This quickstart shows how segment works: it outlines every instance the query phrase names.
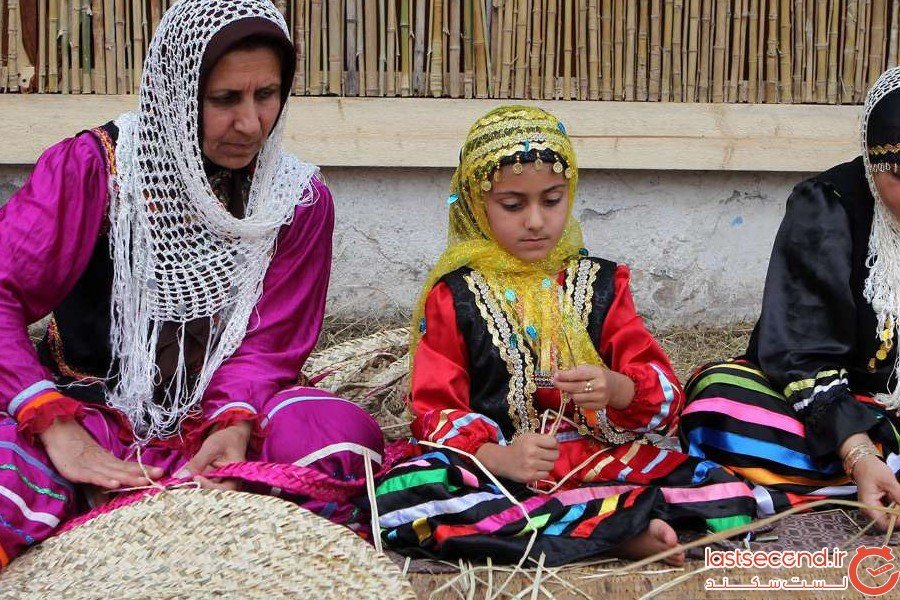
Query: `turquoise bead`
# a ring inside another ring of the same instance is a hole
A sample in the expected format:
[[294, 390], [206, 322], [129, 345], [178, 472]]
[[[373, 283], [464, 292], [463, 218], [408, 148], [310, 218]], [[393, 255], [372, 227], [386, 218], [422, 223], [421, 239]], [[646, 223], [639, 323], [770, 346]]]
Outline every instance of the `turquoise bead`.
[[536, 340], [538, 336], [538, 332], [536, 328], [532, 325], [528, 325], [525, 329], [526, 334], [534, 340]]
[[588, 252], [587, 248], [580, 248], [578, 251], [579, 255], [584, 256], [588, 256], [589, 254], [589, 250]]
[[507, 289], [504, 293], [506, 300], [510, 302], [515, 302], [517, 298], [516, 293], [511, 289]]
[[509, 343], [511, 348], [517, 348], [518, 346], [518, 338], [516, 334], [511, 334]]
[[559, 121], [557, 127], [559, 131], [565, 135], [567, 135], [567, 131], [563, 123]]
[[544, 278], [541, 284], [544, 289], [548, 289], [552, 286], [552, 282], [550, 278]]
[[426, 322], [424, 317], [420, 319], [419, 324], [419, 332], [421, 333], [425, 333], [426, 329]]
[[458, 201], [460, 197], [456, 194], [451, 194], [447, 199], [446, 201], [447, 205], [451, 205]]

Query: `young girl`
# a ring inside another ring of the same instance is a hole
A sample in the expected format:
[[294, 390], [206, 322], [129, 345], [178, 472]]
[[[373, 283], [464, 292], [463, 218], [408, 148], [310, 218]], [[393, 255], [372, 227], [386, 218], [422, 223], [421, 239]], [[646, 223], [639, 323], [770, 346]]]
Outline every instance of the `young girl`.
[[[578, 178], [574, 153], [563, 124], [537, 107], [500, 107], [478, 120], [468, 134], [452, 184], [448, 245], [425, 284], [415, 317], [411, 345], [413, 364], [411, 393], [412, 429], [424, 454], [394, 468], [376, 489], [383, 539], [397, 550], [449, 557], [491, 557], [495, 560], [518, 561], [526, 550], [533, 528], [539, 530], [530, 556], [545, 554], [545, 564], [556, 565], [611, 551], [621, 557], [644, 557], [677, 545], [676, 534], [669, 523], [678, 520], [718, 530], [749, 521], [756, 511], [750, 489], [714, 464], [648, 444], [645, 433], [662, 434], [674, 426], [683, 394], [667, 358], [634, 310], [627, 267], [587, 255], [578, 223], [571, 213]], [[471, 458], [489, 470], [528, 512], [528, 520]], [[677, 565], [684, 560], [680, 553], [669, 560]]]

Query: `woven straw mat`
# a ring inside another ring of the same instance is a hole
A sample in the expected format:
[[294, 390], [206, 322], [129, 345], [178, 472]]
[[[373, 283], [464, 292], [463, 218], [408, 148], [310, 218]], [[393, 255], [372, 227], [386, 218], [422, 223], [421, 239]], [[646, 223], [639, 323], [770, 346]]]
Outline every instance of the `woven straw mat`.
[[0, 598], [79, 598], [166, 599], [227, 597], [232, 598], [272, 598], [293, 597], [309, 600], [324, 598], [389, 598], [393, 600], [415, 599], [412, 588], [392, 562], [353, 533], [288, 502], [273, 497], [216, 490], [175, 490], [148, 497], [128, 506], [103, 514], [83, 525], [43, 542], [12, 562], [0, 575]]

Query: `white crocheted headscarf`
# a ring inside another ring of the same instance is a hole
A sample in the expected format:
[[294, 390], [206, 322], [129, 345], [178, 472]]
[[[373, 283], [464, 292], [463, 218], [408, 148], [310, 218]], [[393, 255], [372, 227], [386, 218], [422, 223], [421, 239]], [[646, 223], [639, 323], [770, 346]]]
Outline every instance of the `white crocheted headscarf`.
[[[284, 110], [257, 158], [244, 219], [232, 216], [215, 195], [205, 174], [198, 127], [200, 112], [198, 89], [201, 63], [206, 47], [219, 30], [236, 20], [255, 17], [271, 20], [290, 39], [284, 18], [269, 0], [179, 0], [165, 13], [152, 40], [145, 61], [137, 112], [123, 114], [116, 122], [120, 130], [116, 150], [117, 176], [112, 184], [110, 239], [114, 266], [111, 339], [114, 366], [118, 362], [118, 382], [107, 394], [107, 402], [127, 415], [139, 440], [172, 435], [186, 416], [196, 411], [214, 372], [232, 355], [245, 336], [250, 315], [262, 292], [262, 285], [280, 227], [291, 222], [297, 205], [315, 202], [311, 178], [317, 169], [281, 151]], [[200, 375], [189, 373], [185, 364], [184, 327], [180, 328], [178, 367], [162, 403], [154, 403], [154, 388], [161, 383], [156, 363], [157, 339], [164, 322], [185, 323], [197, 319], [209, 319], [211, 333]]]
[[[868, 128], [874, 109], [889, 93], [900, 88], [900, 67], [895, 67], [884, 72], [869, 91], [865, 103], [861, 131], [861, 143], [866, 177], [874, 202], [874, 217], [868, 245], [867, 265], [870, 271], [865, 283], [864, 296], [873, 307], [878, 322], [877, 331], [872, 333], [878, 338], [890, 323], [895, 332], [900, 323], [900, 224], [881, 199], [873, 177], [873, 172], [891, 166], [886, 163], [873, 165], [870, 153]], [[900, 410], [900, 385], [896, 385], [887, 393], [876, 394], [876, 401], [892, 410]], [[896, 378], [900, 382], [900, 351], [894, 366]]]

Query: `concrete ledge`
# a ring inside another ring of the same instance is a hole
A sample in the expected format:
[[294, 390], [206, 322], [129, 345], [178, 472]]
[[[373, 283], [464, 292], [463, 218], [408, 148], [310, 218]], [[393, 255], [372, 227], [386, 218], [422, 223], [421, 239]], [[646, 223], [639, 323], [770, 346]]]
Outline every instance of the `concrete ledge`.
[[[709, 170], [791, 172], [815, 172], [858, 155], [858, 106], [707, 104], [551, 101], [532, 103], [554, 112], [565, 122], [575, 144], [582, 169]], [[286, 137], [287, 148], [309, 161], [328, 167], [451, 167], [456, 165], [459, 147], [473, 120], [502, 102], [491, 100], [380, 98], [326, 98], [292, 97]], [[0, 164], [32, 164], [46, 147], [80, 130], [101, 124], [136, 106], [136, 96], [0, 95]]]

